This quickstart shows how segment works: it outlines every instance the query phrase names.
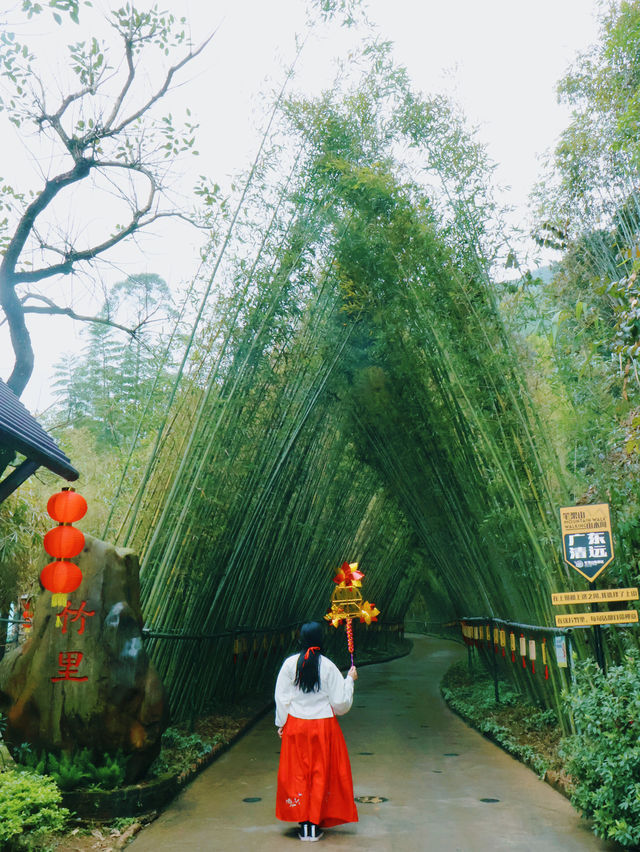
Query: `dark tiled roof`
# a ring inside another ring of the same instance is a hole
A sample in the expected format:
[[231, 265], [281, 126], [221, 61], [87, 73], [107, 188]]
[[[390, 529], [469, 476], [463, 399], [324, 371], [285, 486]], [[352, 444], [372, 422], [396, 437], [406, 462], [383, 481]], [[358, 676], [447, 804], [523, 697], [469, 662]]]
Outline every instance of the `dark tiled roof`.
[[76, 480], [80, 474], [71, 464], [70, 460], [57, 446], [51, 437], [41, 426], [4, 382], [0, 379], [0, 445], [16, 451], [68, 480]]

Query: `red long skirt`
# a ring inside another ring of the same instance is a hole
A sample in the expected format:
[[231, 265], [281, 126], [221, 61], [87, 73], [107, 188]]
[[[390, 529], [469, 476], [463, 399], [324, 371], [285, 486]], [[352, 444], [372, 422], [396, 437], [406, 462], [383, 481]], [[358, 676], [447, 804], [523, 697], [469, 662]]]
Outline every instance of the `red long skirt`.
[[354, 800], [350, 761], [342, 732], [336, 718], [307, 720], [289, 716], [283, 730], [278, 777], [276, 804], [276, 817], [282, 821], [303, 822], [307, 821], [326, 827], [359, 820]]

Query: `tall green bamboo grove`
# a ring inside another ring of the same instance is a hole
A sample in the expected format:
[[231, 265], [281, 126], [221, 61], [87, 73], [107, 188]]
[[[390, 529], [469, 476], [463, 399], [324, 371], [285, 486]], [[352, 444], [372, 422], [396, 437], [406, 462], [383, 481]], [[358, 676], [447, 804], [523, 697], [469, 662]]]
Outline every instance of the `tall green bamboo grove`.
[[335, 89], [315, 102], [288, 100], [281, 111], [282, 145], [279, 156], [249, 174], [254, 184], [224, 246], [225, 261], [213, 250], [209, 265], [223, 280], [196, 333], [194, 356], [178, 386], [145, 483], [123, 528], [123, 537], [143, 554], [142, 592], [148, 626], [181, 639], [154, 639], [152, 653], [170, 690], [174, 712], [185, 715], [196, 705], [271, 677], [271, 667], [256, 664], [238, 680], [228, 645], [222, 653], [195, 637], [256, 630], [281, 631], [327, 609], [333, 571], [343, 559], [360, 560], [367, 577], [366, 597], [375, 602], [388, 622], [402, 619], [417, 589], [448, 596], [448, 611], [551, 623], [550, 592], [566, 581], [555, 547], [555, 510], [562, 490], [557, 467], [528, 396], [498, 312], [488, 273], [496, 238], [486, 227], [492, 209], [485, 163], [454, 112], [440, 98], [428, 103], [412, 93], [404, 71], [392, 68], [385, 46], [365, 49], [369, 68], [356, 88]]
[[[614, 0], [601, 6], [599, 39], [576, 60], [558, 86], [558, 98], [571, 107], [571, 118], [550, 158], [549, 172], [538, 186], [538, 239], [542, 245], [557, 252], [544, 280], [526, 280], [510, 300], [510, 313], [517, 319], [524, 352], [534, 353], [527, 367], [537, 386], [541, 403], [556, 423], [556, 438], [571, 487], [571, 502], [606, 502], [610, 504], [616, 557], [603, 576], [609, 585], [636, 586], [640, 579], [640, 505], [638, 486], [640, 471], [640, 322], [638, 274], [640, 267], [640, 147], [638, 143], [638, 82], [640, 78], [640, 4], [635, 0]], [[610, 658], [615, 661], [629, 645], [638, 645], [638, 631], [634, 627], [605, 630]]]
[[[571, 580], [558, 556], [557, 505], [565, 497], [558, 466], [528, 395], [499, 313], [488, 276], [483, 234], [477, 208], [468, 217], [463, 192], [456, 192], [454, 208], [443, 221], [422, 187], [399, 180], [396, 164], [362, 156], [358, 161], [349, 156], [355, 142], [343, 143], [353, 122], [354, 104], [336, 105], [331, 115], [326, 101], [314, 113], [318, 126], [333, 126], [332, 145], [318, 144], [317, 167], [341, 198], [341, 220], [333, 245], [336, 285], [343, 294], [343, 309], [355, 326], [342, 365], [348, 380], [347, 403], [351, 407], [354, 435], [362, 457], [376, 470], [405, 513], [420, 544], [427, 600], [430, 578], [435, 588], [446, 587], [457, 614], [478, 612], [531, 623], [554, 625], [550, 593]], [[427, 158], [431, 149], [439, 150], [438, 161], [430, 167], [443, 175], [443, 156], [433, 137], [433, 127], [425, 123], [423, 142], [412, 136]], [[313, 126], [312, 111], [306, 108], [305, 127]], [[460, 238], [469, 221], [466, 244]]]

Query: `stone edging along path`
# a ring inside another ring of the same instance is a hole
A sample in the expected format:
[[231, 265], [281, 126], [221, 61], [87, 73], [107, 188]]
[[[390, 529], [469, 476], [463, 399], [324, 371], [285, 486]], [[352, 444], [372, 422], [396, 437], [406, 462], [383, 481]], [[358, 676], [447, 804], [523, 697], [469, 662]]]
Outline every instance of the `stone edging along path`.
[[[107, 822], [120, 817], [133, 817], [161, 810], [167, 806], [178, 793], [200, 773], [223, 754], [242, 737], [274, 707], [273, 701], [269, 701], [248, 720], [226, 743], [215, 743], [209, 753], [194, 761], [178, 774], [166, 775], [148, 782], [143, 782], [113, 790], [78, 790], [63, 792], [61, 805], [70, 809], [81, 819]], [[388, 662], [407, 656], [411, 652], [412, 644], [406, 639], [406, 647], [402, 652], [358, 662], [359, 667]]]

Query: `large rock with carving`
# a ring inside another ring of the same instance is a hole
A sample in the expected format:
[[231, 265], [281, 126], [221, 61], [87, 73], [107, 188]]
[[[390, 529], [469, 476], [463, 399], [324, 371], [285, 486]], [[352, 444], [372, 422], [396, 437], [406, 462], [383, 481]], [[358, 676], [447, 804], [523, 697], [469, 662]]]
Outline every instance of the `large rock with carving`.
[[138, 558], [133, 552], [119, 549], [87, 535], [84, 550], [75, 560], [84, 575], [80, 588], [68, 595], [66, 607], [51, 607], [51, 592], [42, 592], [35, 603], [33, 625], [26, 640], [7, 654], [0, 663], [0, 709], [7, 717], [6, 739], [11, 745], [27, 741], [35, 749], [67, 752], [86, 747], [102, 752], [114, 752], [121, 748], [128, 756], [128, 781], [141, 777], [158, 752], [167, 717], [165, 693], [157, 672], [147, 656], [142, 640]]

